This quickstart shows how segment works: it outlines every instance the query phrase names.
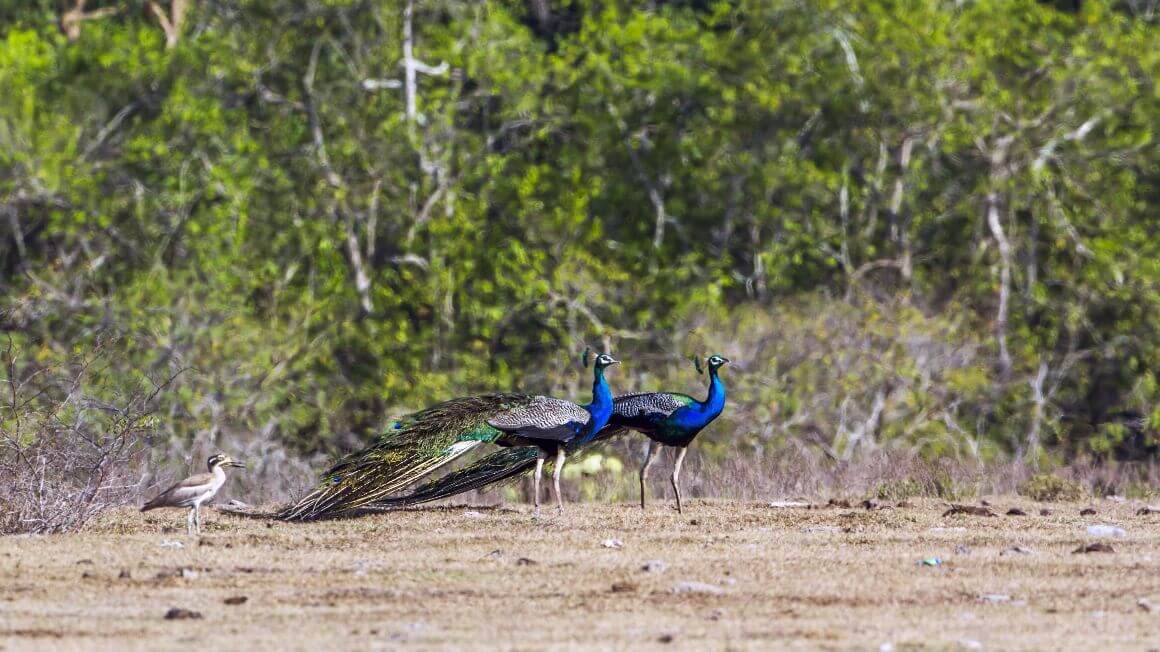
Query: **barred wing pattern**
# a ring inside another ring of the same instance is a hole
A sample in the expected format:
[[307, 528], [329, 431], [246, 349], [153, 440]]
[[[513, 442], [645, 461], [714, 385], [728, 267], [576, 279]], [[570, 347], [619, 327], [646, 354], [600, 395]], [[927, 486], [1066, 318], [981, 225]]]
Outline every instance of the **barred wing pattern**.
[[662, 419], [669, 416], [678, 409], [694, 402], [693, 398], [682, 394], [651, 392], [644, 392], [618, 396], [614, 401], [614, 405], [612, 421], [633, 420], [643, 417], [655, 416]]
[[591, 417], [588, 411], [582, 407], [571, 402], [544, 396], [536, 396], [527, 402], [495, 415], [488, 420], [488, 424], [495, 428], [521, 437], [567, 441], [576, 435], [589, 421]]

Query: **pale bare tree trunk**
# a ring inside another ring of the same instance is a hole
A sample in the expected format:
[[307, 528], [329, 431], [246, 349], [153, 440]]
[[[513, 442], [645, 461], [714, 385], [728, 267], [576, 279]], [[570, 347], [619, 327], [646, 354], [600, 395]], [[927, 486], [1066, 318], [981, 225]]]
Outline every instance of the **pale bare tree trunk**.
[[346, 236], [348, 251], [355, 274], [356, 291], [358, 292], [363, 310], [369, 314], [373, 311], [373, 302], [370, 294], [371, 282], [366, 270], [356, 232], [353, 218], [347, 218], [346, 223]]
[[908, 226], [902, 219], [901, 213], [905, 187], [905, 178], [910, 163], [914, 140], [908, 136], [903, 139], [898, 160], [900, 169], [896, 179], [890, 206], [895, 233], [893, 234], [901, 249], [899, 269], [903, 278], [908, 281], [911, 279], [912, 271]]
[[[405, 245], [409, 247], [412, 243], [419, 227], [429, 219], [431, 211], [440, 200], [444, 201], [448, 216], [452, 211], [449, 172], [450, 153], [444, 150], [441, 161], [432, 159], [428, 133], [421, 136], [417, 127], [426, 125], [428, 121], [418, 111], [417, 103], [418, 89], [418, 73], [434, 76], [443, 76], [451, 69], [446, 61], [442, 62], [437, 66], [430, 66], [415, 57], [414, 12], [414, 0], [408, 0], [404, 6], [403, 37], [403, 53], [405, 110], [409, 139], [419, 157], [420, 168], [424, 176], [430, 179], [434, 187], [418, 212], [404, 239]], [[455, 321], [454, 294], [454, 279], [448, 276], [445, 286], [437, 275], [445, 273], [440, 264], [436, 270], [438, 284], [436, 290], [436, 296], [442, 290], [442, 299], [436, 299], [436, 306], [441, 313], [435, 327], [435, 342], [431, 354], [431, 365], [438, 367], [442, 357], [442, 343], [453, 330]], [[412, 182], [412, 194], [416, 195], [421, 184]], [[432, 262], [438, 261], [437, 252], [431, 251], [429, 255]], [[436, 158], [439, 158], [439, 150], [435, 148]]]
[[623, 140], [631, 162], [644, 187], [655, 212], [653, 247], [659, 249], [663, 242], [666, 223], [669, 219], [665, 205], [664, 198], [659, 187], [648, 175], [636, 149], [633, 145], [631, 136], [628, 132], [628, 125], [621, 117], [615, 106], [609, 103], [607, 109], [610, 115], [616, 122], [624, 136]]
[[1041, 363], [1036, 376], [1030, 382], [1033, 401], [1033, 413], [1025, 445], [1025, 450], [1021, 452], [1020, 457], [1028, 456], [1032, 468], [1038, 470], [1038, 452], [1040, 448], [1040, 432], [1044, 414], [1044, 410], [1047, 398], [1044, 392], [1044, 385], [1048, 372], [1048, 367], [1047, 363]]
[[84, 21], [93, 20], [113, 15], [119, 11], [119, 7], [106, 7], [86, 12], [85, 7], [88, 0], [75, 0], [73, 7], [61, 13], [59, 20], [59, 26], [62, 32], [71, 43], [79, 38], [81, 31], [81, 26]]
[[1010, 370], [1012, 364], [1007, 342], [1007, 330], [1011, 277], [1012, 256], [1010, 244], [1002, 227], [998, 205], [998, 198], [995, 193], [990, 193], [987, 197], [987, 221], [992, 235], [998, 244], [1000, 255], [1000, 277], [999, 302], [996, 320], [996, 335], [999, 345], [1000, 363], [1001, 369], [1004, 374]]
[[157, 19], [166, 37], [166, 48], [171, 49], [178, 44], [184, 24], [190, 0], [171, 0], [168, 15], [158, 2], [151, 0], [146, 4]]
[[416, 70], [413, 52], [413, 0], [408, 0], [404, 9], [404, 36], [403, 49], [405, 73], [405, 91], [406, 113], [408, 123], [412, 125], [411, 129], [417, 116], [417, 106], [416, 97], [417, 93]]

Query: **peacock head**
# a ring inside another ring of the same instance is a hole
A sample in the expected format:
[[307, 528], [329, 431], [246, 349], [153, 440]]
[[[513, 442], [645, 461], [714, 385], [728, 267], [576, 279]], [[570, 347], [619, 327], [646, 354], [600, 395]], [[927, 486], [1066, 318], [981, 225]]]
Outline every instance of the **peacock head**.
[[601, 354], [595, 358], [594, 365], [595, 369], [602, 370], [612, 365], [619, 364], [620, 362], [608, 354]]
[[729, 359], [719, 355], [714, 354], [707, 359], [707, 363], [711, 371], [712, 370], [716, 370], [725, 365], [730, 363]]
[[232, 467], [245, 468], [244, 464], [234, 460], [227, 455], [221, 454], [220, 453], [212, 456], [208, 459], [207, 465], [210, 471], [212, 471], [219, 467]]

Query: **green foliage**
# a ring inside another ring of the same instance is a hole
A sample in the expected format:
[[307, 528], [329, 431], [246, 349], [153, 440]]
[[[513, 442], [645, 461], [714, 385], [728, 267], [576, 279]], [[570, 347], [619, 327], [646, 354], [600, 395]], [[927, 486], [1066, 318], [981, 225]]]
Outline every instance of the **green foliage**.
[[[1156, 234], [1160, 43], [1153, 19], [1117, 2], [1086, 2], [1074, 13], [1027, 0], [940, 3], [840, 2], [552, 3], [545, 19], [528, 3], [427, 0], [414, 3], [414, 54], [440, 73], [419, 72], [413, 117], [403, 88], [404, 13], [399, 2], [265, 0], [195, 4], [173, 49], [150, 12], [128, 11], [84, 21], [73, 42], [61, 35], [51, 3], [4, 4], [0, 69], [0, 321], [29, 362], [56, 365], [113, 334], [120, 344], [113, 375], [190, 367], [164, 395], [163, 437], [181, 444], [272, 438], [303, 452], [333, 453], [372, 436], [387, 417], [463, 393], [513, 389], [580, 397], [586, 381], [571, 362], [584, 345], [612, 346], [628, 363], [613, 386], [697, 390], [685, 349], [711, 346], [741, 363], [725, 373], [734, 407], [706, 435], [706, 454], [719, 457], [798, 447], [840, 464], [883, 449], [981, 464], [1010, 456], [1050, 463], [1075, 457], [1151, 459], [1160, 429], [1160, 240]], [[709, 340], [694, 347], [690, 329]]]
[[890, 500], [894, 501], [907, 499], [922, 496], [926, 494], [925, 488], [920, 483], [913, 479], [898, 480], [885, 482], [878, 485], [874, 492], [875, 497], [882, 500]]
[[1053, 474], [1043, 473], [1033, 476], [1018, 488], [1019, 494], [1040, 502], [1074, 502], [1082, 499], [1086, 493], [1079, 484]]

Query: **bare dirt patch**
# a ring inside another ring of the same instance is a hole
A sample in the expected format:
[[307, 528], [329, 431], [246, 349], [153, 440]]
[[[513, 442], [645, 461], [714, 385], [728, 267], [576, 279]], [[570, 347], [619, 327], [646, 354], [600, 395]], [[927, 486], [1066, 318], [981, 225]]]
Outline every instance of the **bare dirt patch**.
[[[684, 515], [658, 505], [643, 513], [635, 505], [570, 505], [566, 513], [533, 521], [527, 508], [439, 507], [322, 524], [273, 524], [209, 512], [201, 542], [174, 531], [184, 523], [182, 512], [114, 512], [79, 534], [0, 538], [0, 649], [170, 649], [200, 644], [215, 649], [338, 649], [410, 646], [468, 648], [765, 648], [793, 644], [808, 648], [908, 648], [1145, 648], [1160, 646], [1160, 620], [1140, 604], [1160, 604], [1160, 517], [1136, 514], [1141, 505], [1100, 501], [1097, 516], [1080, 516], [1083, 505], [1053, 505], [1053, 516], [1039, 516], [1039, 506], [1018, 498], [992, 498], [995, 513], [1018, 507], [1031, 516], [943, 515], [948, 505], [930, 500], [883, 511], [829, 506], [818, 509], [769, 507], [767, 503], [693, 502]], [[1099, 540], [1086, 533], [1089, 525], [1107, 523], [1122, 527], [1126, 536]], [[1113, 545], [1113, 553], [1072, 554], [1075, 549], [1098, 541]], [[165, 619], [175, 609], [202, 616]], [[611, 538], [624, 543], [619, 548], [602, 545]]]

